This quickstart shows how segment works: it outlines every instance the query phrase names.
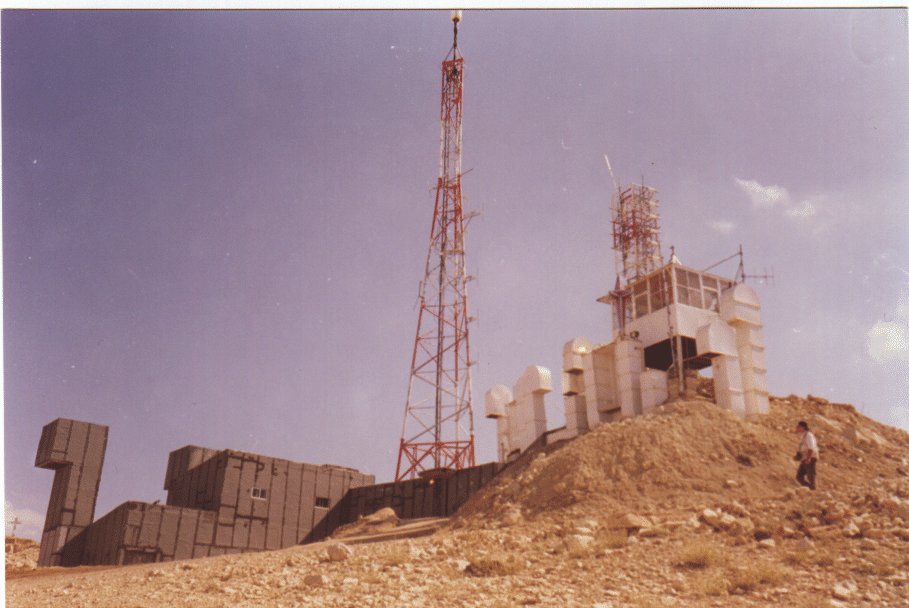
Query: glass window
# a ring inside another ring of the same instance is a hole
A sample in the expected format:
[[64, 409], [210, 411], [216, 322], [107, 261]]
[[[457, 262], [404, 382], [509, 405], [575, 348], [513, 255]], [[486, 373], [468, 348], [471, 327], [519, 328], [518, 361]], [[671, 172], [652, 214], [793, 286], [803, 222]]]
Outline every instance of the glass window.
[[649, 286], [651, 305], [652, 310], [655, 311], [663, 308], [666, 304], [666, 300], [664, 290], [664, 273], [660, 273], [649, 280]]
[[634, 304], [634, 318], [638, 318], [649, 313], [647, 286], [647, 281], [641, 281], [633, 285], [632, 289]]
[[697, 307], [703, 308], [700, 283], [700, 275], [696, 273], [677, 268], [676, 275], [678, 282], [677, 288], [678, 292], [679, 303]]
[[251, 490], [251, 497], [255, 499], [259, 499], [263, 500], [267, 499], [267, 490], [264, 488], [259, 488], [253, 487]]
[[649, 309], [646, 290], [642, 295], [636, 295], [634, 298], [635, 318], [638, 318], [644, 315], [649, 313]]
[[700, 290], [701, 286], [700, 280], [700, 276], [698, 273], [687, 271], [688, 279], [688, 287], [695, 290]]
[[683, 269], [677, 268], [675, 270], [677, 285], [681, 287], [687, 287], [688, 283], [687, 282], [687, 273]]

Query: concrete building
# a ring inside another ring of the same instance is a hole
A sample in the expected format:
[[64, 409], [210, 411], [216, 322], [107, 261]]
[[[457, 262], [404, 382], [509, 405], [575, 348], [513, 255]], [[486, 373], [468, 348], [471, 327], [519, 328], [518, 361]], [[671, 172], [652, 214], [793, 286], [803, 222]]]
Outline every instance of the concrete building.
[[299, 463], [235, 450], [217, 450], [188, 445], [170, 453], [165, 478], [166, 504], [126, 501], [95, 522], [93, 518], [108, 433], [106, 426], [59, 418], [43, 428], [35, 466], [56, 469], [41, 545], [39, 565], [122, 564], [153, 562], [282, 548], [300, 543], [351, 489], [374, 484], [374, 476], [341, 466]]
[[561, 380], [566, 427], [547, 432], [543, 397], [552, 389], [550, 370], [535, 365], [528, 368], [515, 385], [514, 396], [506, 385], [496, 385], [486, 393], [486, 417], [496, 419], [500, 462], [510, 461], [537, 441], [548, 443], [582, 434], [602, 424], [648, 413], [666, 401], [694, 397], [699, 370], [711, 367], [716, 404], [742, 417], [767, 413], [769, 406], [760, 304], [755, 290], [743, 283], [745, 276], [739, 250], [740, 268], [733, 279], [685, 266], [673, 255], [665, 265], [659, 252], [659, 218], [654, 188], [635, 185], [617, 191], [613, 204], [613, 234], [617, 260], [616, 289], [597, 300], [612, 306], [613, 340], [598, 345], [580, 336], [564, 344]]

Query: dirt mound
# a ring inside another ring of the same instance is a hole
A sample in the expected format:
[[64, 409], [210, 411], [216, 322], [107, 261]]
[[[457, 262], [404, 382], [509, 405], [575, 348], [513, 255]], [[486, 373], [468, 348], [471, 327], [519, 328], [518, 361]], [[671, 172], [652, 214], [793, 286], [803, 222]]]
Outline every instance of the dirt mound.
[[474, 497], [459, 511], [459, 518], [495, 518], [516, 508], [531, 517], [564, 509], [643, 512], [671, 509], [689, 509], [718, 498], [757, 500], [775, 496], [791, 486], [795, 467], [791, 459], [798, 446], [798, 436], [793, 432], [799, 419], [806, 419], [820, 442], [819, 488], [845, 488], [866, 483], [869, 477], [896, 476], [909, 472], [909, 434], [875, 422], [857, 413], [852, 405], [830, 403], [823, 399], [790, 397], [772, 398], [770, 414], [744, 421], [704, 400], [684, 401], [662, 406], [656, 414], [604, 425], [584, 435], [547, 448], [533, 458], [506, 471], [486, 489]]

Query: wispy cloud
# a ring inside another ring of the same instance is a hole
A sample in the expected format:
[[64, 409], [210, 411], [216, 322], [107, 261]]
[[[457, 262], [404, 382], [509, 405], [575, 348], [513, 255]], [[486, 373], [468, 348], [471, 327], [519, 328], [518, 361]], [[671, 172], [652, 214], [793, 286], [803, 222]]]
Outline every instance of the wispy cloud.
[[771, 186], [765, 186], [754, 180], [745, 180], [735, 177], [735, 183], [750, 199], [754, 208], [764, 208], [779, 205], [787, 205], [791, 203], [791, 198], [787, 190], [783, 187], [775, 185]]
[[44, 523], [45, 515], [30, 509], [14, 507], [7, 499], [5, 502], [5, 511], [6, 535], [12, 534], [14, 522], [16, 527], [16, 536], [23, 537], [28, 537], [39, 541]]
[[827, 198], [823, 195], [813, 196], [796, 201], [785, 187], [777, 185], [765, 186], [754, 180], [745, 180], [735, 177], [735, 184], [747, 195], [755, 209], [781, 208], [786, 217], [794, 221], [801, 220], [803, 221], [814, 217], [818, 214], [818, 204]]
[[899, 302], [891, 319], [885, 320], [880, 320], [874, 324], [866, 334], [866, 346], [869, 354], [873, 360], [879, 363], [884, 363], [892, 361], [909, 361], [909, 297], [904, 295]]
[[711, 220], [708, 224], [712, 229], [722, 234], [730, 234], [734, 230], [736, 226], [734, 222], [726, 220]]
[[808, 200], [804, 200], [796, 206], [786, 209], [785, 214], [792, 218], [807, 218], [815, 216], [817, 213], [816, 207]]

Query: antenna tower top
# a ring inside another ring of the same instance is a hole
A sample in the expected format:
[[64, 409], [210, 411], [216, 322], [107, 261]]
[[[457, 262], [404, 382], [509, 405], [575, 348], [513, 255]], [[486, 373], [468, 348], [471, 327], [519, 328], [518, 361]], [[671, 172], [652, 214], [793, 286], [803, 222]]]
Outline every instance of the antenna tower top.
[[643, 276], [664, 265], [661, 250], [658, 201], [656, 195], [657, 191], [653, 188], [637, 184], [632, 184], [624, 188], [617, 189], [612, 200], [613, 249], [616, 253], [616, 269], [619, 281], [624, 284]]

